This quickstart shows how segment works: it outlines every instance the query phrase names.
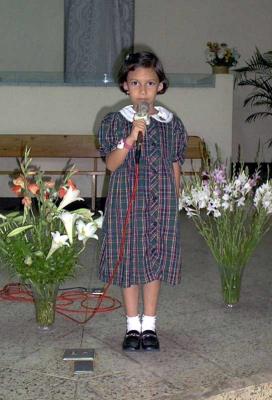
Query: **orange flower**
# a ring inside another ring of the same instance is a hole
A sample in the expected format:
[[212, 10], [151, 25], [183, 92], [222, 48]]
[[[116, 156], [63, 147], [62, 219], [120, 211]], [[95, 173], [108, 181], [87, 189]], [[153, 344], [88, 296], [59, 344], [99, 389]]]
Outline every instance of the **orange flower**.
[[20, 195], [22, 190], [22, 187], [18, 185], [14, 185], [11, 189], [11, 191], [13, 191], [16, 195]]
[[76, 186], [74, 182], [70, 179], [68, 179], [67, 183], [68, 187], [71, 187], [74, 191], [76, 188]]
[[32, 202], [30, 197], [25, 196], [22, 200], [22, 204], [26, 207], [30, 207]]
[[36, 183], [33, 183], [28, 185], [28, 189], [31, 193], [35, 195], [39, 192], [40, 188], [39, 187]]
[[17, 177], [17, 178], [13, 180], [13, 184], [16, 186], [20, 186], [22, 188], [26, 187], [25, 186], [25, 182], [23, 177], [21, 176]]
[[61, 198], [63, 198], [65, 195], [67, 191], [68, 190], [64, 187], [61, 187], [58, 192], [58, 196]]

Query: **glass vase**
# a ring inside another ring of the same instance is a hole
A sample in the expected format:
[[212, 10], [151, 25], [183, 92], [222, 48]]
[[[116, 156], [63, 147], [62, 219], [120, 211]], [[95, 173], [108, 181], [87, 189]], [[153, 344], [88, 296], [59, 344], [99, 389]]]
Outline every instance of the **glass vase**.
[[224, 266], [220, 265], [219, 267], [220, 271], [221, 283], [223, 298], [225, 304], [228, 308], [232, 308], [239, 303], [241, 287], [241, 283], [243, 272], [243, 268], [239, 266], [232, 266], [234, 267]]
[[57, 295], [59, 287], [59, 283], [40, 284], [34, 283], [36, 284], [32, 284], [32, 292], [34, 301], [36, 321], [38, 325], [38, 329], [42, 331], [48, 331], [52, 330], [55, 321], [56, 303]]

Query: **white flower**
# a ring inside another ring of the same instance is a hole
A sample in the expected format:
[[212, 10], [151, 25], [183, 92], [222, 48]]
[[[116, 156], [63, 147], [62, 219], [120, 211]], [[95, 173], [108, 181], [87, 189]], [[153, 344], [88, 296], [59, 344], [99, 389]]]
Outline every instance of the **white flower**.
[[33, 261], [32, 260], [31, 256], [26, 256], [24, 260], [24, 263], [29, 266], [31, 266]]
[[225, 50], [224, 49], [220, 49], [217, 53], [217, 55], [219, 59], [223, 59], [225, 55]]
[[222, 200], [227, 201], [229, 201], [230, 198], [229, 194], [225, 193], [222, 197]]
[[58, 211], [62, 209], [71, 203], [77, 201], [83, 201], [84, 199], [79, 197], [80, 192], [78, 189], [74, 189], [71, 187], [69, 187], [61, 202], [58, 207]]
[[245, 197], [242, 196], [242, 197], [237, 200], [237, 206], [240, 207], [245, 205]]
[[61, 235], [60, 232], [56, 231], [58, 232], [51, 232], [51, 234], [53, 238], [52, 242], [51, 247], [48, 254], [46, 258], [47, 259], [58, 249], [64, 246], [69, 246], [69, 244], [67, 242], [68, 236], [66, 235]]
[[98, 236], [95, 233], [97, 229], [96, 223], [92, 222], [86, 224], [81, 220], [79, 220], [76, 225], [78, 236], [78, 240], [80, 240], [84, 242], [84, 245], [89, 238], [93, 238], [98, 240]]
[[269, 184], [268, 182], [259, 187], [256, 191], [254, 198], [254, 204], [256, 208], [260, 208], [262, 207], [266, 210], [267, 214], [272, 214], [272, 183]]
[[101, 211], [99, 211], [100, 215], [100, 217], [94, 220], [95, 224], [96, 224], [97, 228], [101, 229], [102, 228], [103, 220], [104, 219], [103, 216], [103, 212]]
[[226, 210], [230, 208], [230, 203], [226, 201], [222, 202], [222, 207], [225, 211]]
[[70, 242], [72, 245], [73, 241], [73, 229], [75, 221], [80, 217], [80, 216], [75, 213], [66, 212], [62, 212], [59, 216], [63, 223]]
[[221, 214], [219, 210], [214, 210], [214, 217], [217, 218], [221, 216]]

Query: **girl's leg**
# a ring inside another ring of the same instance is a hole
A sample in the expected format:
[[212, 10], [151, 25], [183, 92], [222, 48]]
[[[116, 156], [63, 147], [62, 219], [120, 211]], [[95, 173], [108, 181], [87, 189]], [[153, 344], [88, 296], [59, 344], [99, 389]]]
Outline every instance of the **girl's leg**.
[[141, 324], [140, 317], [138, 312], [139, 296], [139, 285], [135, 285], [128, 288], [124, 288], [122, 292], [123, 292], [123, 298], [125, 310], [127, 318], [127, 325], [126, 334], [122, 346], [124, 351], [134, 351], [140, 349], [140, 340]]
[[138, 315], [139, 294], [139, 285], [133, 285], [133, 286], [126, 288], [123, 289], [123, 298], [126, 315], [129, 317], [134, 317]]
[[157, 307], [160, 289], [161, 285], [161, 281], [159, 280], [155, 280], [151, 282], [144, 285], [143, 288], [144, 308], [144, 315], [149, 316], [156, 316]]
[[157, 307], [160, 289], [161, 285], [161, 281], [156, 280], [144, 285], [143, 289], [144, 305], [144, 314], [142, 320], [142, 336], [141, 343], [143, 350], [151, 351], [155, 350], [159, 350], [160, 346], [156, 331], [156, 317]]

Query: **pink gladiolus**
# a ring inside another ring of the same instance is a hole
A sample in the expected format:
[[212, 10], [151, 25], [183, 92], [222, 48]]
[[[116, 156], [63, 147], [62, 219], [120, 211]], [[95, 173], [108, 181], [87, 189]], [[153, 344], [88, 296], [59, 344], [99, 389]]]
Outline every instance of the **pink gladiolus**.
[[26, 187], [25, 186], [25, 181], [23, 177], [21, 176], [17, 177], [17, 178], [13, 180], [13, 184], [16, 186], [20, 186], [22, 188]]
[[40, 189], [38, 185], [34, 183], [28, 185], [28, 189], [32, 194], [36, 195], [39, 191]]
[[22, 199], [22, 204], [26, 207], [30, 207], [32, 203], [31, 198], [26, 196]]
[[11, 191], [13, 191], [16, 195], [20, 195], [22, 190], [22, 187], [18, 185], [14, 185], [11, 189]]

